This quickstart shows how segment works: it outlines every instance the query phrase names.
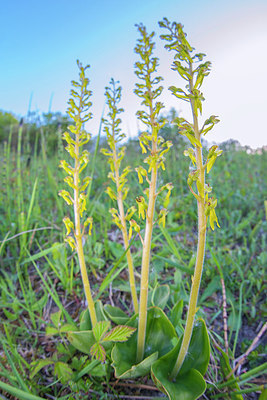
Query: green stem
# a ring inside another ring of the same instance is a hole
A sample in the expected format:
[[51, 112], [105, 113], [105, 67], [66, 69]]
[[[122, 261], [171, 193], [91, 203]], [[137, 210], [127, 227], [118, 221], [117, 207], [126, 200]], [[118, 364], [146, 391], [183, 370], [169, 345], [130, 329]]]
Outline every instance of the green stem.
[[[198, 207], [198, 239], [197, 254], [194, 274], [192, 284], [185, 330], [180, 350], [173, 370], [170, 379], [174, 380], [177, 376], [181, 368], [188, 351], [189, 346], [192, 334], [195, 316], [197, 309], [197, 303], [204, 261], [206, 234], [206, 221], [204, 199], [205, 171], [203, 164], [201, 147], [196, 146], [196, 162], [199, 173], [199, 178], [202, 189], [200, 193], [198, 190], [198, 199], [197, 203]], [[194, 100], [190, 99], [194, 123], [194, 129], [195, 135], [198, 141], [201, 140], [199, 131], [197, 113], [196, 115]], [[192, 92], [193, 86], [193, 79], [189, 79], [189, 84], [190, 92]], [[190, 62], [190, 72], [192, 76], [192, 65]]]
[[[127, 262], [128, 264], [129, 280], [131, 292], [133, 304], [135, 313], [138, 313], [138, 301], [134, 273], [134, 268], [133, 264], [132, 255], [129, 246], [129, 241], [127, 229], [123, 204], [123, 198], [122, 191], [118, 189], [120, 185], [119, 178], [118, 162], [115, 144], [114, 144], [113, 154], [115, 174], [117, 190], [117, 202], [119, 210], [120, 220], [122, 227], [121, 229], [123, 237], [125, 251], [128, 247], [129, 248], [126, 254]], [[114, 134], [114, 125], [113, 128], [113, 136]], [[115, 139], [114, 142], [115, 143]]]
[[79, 170], [80, 166], [79, 155], [79, 133], [80, 132], [76, 133], [75, 154], [75, 158], [74, 181], [74, 208], [75, 228], [76, 250], [77, 251], [82, 279], [89, 312], [91, 320], [92, 327], [96, 326], [97, 320], [94, 302], [93, 300], [85, 262], [83, 247], [81, 226], [80, 217], [79, 194]]
[[[145, 339], [146, 335], [147, 313], [148, 283], [149, 285], [149, 271], [150, 259], [151, 245], [153, 226], [154, 215], [156, 196], [157, 172], [157, 164], [152, 170], [151, 175], [151, 179], [149, 189], [149, 199], [146, 220], [145, 236], [144, 238], [142, 260], [141, 280], [140, 297], [139, 318], [138, 329], [137, 352], [137, 363], [142, 362], [144, 355]], [[152, 144], [152, 150], [156, 155], [157, 149], [157, 135], [151, 133], [154, 138]], [[151, 121], [152, 130], [153, 130], [154, 120]], [[151, 107], [151, 115], [152, 113], [152, 105]]]

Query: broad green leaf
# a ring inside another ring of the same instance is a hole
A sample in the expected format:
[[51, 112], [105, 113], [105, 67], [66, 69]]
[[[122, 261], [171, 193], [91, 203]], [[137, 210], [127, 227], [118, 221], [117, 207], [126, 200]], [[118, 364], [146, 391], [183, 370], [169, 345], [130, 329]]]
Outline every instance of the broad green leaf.
[[[144, 360], [140, 363], [136, 365], [137, 335], [137, 331], [125, 342], [116, 344], [113, 349], [111, 355], [113, 362], [113, 366], [115, 370], [115, 374], [117, 378], [132, 378], [146, 375], [150, 370], [151, 366], [159, 356], [166, 354], [169, 351], [176, 345], [178, 339], [174, 328], [162, 310], [157, 307], [151, 307], [148, 311], [147, 317], [146, 338], [145, 345]], [[138, 325], [138, 315], [134, 315], [126, 324], [137, 329]]]
[[67, 383], [70, 379], [73, 373], [72, 369], [70, 368], [68, 364], [61, 362], [56, 362], [54, 368], [55, 373], [60, 381], [64, 384]]
[[67, 333], [67, 337], [71, 344], [78, 350], [86, 354], [90, 354], [90, 350], [93, 345], [96, 341], [94, 336], [93, 331], [89, 330], [88, 331], [68, 332]]
[[103, 305], [101, 301], [99, 300], [98, 299], [95, 303], [95, 307], [97, 319], [99, 321], [107, 321], [108, 319], [105, 314]]
[[192, 369], [182, 376], [179, 375], [175, 381], [169, 380], [169, 376], [171, 372], [170, 364], [173, 368], [174, 362], [170, 358], [169, 354], [165, 356], [152, 365], [152, 378], [158, 388], [164, 393], [168, 396], [169, 400], [196, 400], [205, 392], [206, 388], [206, 384], [204, 379], [200, 373], [196, 370]]
[[162, 311], [165, 307], [168, 301], [170, 294], [170, 289], [168, 285], [162, 285], [155, 288], [152, 294], [152, 298], [151, 299], [152, 305], [156, 306], [162, 309]]
[[[91, 330], [92, 328], [91, 319], [90, 321], [90, 316], [88, 308], [81, 313], [80, 322], [80, 330], [83, 331]], [[103, 321], [107, 320], [107, 318], [104, 312], [103, 306], [101, 301], [99, 300], [95, 302], [95, 307], [97, 319], [99, 321]]]
[[169, 379], [175, 364], [180, 348], [182, 340], [182, 336], [180, 339], [176, 347], [167, 354], [155, 362], [152, 367], [152, 377], [157, 386], [166, 394], [167, 394], [170, 400], [175, 400], [179, 399], [188, 400], [194, 400], [199, 398], [204, 392], [206, 388], [205, 380], [202, 375], [206, 372], [210, 356], [210, 348], [208, 335], [205, 323], [202, 319], [196, 320], [187, 355], [175, 381], [170, 381]]
[[[195, 322], [190, 343], [188, 352], [181, 369], [179, 374], [183, 374], [190, 370], [189, 369], [193, 368], [197, 370], [203, 375], [204, 375], [207, 369], [210, 357], [210, 346], [208, 334], [207, 329], [205, 323], [203, 319], [200, 319]], [[182, 336], [179, 341], [179, 349], [182, 340]]]
[[100, 322], [99, 322], [93, 327], [93, 331], [96, 341], [100, 341], [101, 339], [110, 327], [110, 321], [102, 321]]
[[[158, 352], [153, 353], [147, 357], [140, 363], [136, 364], [136, 342], [135, 345], [130, 348], [128, 347], [127, 351], [122, 354], [122, 349], [118, 348], [118, 344], [115, 345], [112, 351], [111, 356], [114, 361], [112, 364], [115, 370], [115, 376], [120, 379], [130, 379], [140, 377], [147, 375], [150, 371], [152, 365], [158, 358]], [[126, 356], [128, 352], [128, 357]]]
[[104, 307], [104, 311], [108, 318], [113, 322], [120, 325], [124, 325], [129, 320], [129, 316], [119, 308], [108, 304], [107, 303]]
[[92, 326], [88, 309], [86, 309], [81, 313], [80, 320], [80, 331], [87, 331], [92, 330]]
[[48, 365], [50, 365], [54, 364], [54, 362], [51, 358], [47, 358], [45, 359], [41, 359], [32, 363], [31, 364], [31, 368], [33, 368], [31, 373], [30, 374], [30, 379], [34, 379], [32, 378], [43, 368]]
[[132, 327], [121, 325], [115, 327], [102, 338], [102, 342], [103, 341], [122, 342], [127, 340], [136, 330], [137, 329]]

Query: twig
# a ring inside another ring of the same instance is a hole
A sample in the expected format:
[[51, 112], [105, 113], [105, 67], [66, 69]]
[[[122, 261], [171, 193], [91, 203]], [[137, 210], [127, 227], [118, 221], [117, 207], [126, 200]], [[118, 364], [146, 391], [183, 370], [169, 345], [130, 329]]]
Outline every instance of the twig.
[[267, 328], [267, 323], [265, 323], [258, 334], [254, 339], [252, 343], [247, 350], [241, 357], [235, 366], [229, 374], [227, 375], [226, 380], [228, 380], [235, 372], [238, 368], [240, 366], [245, 362], [246, 358], [254, 348], [255, 348], [259, 341], [262, 335], [263, 335]]

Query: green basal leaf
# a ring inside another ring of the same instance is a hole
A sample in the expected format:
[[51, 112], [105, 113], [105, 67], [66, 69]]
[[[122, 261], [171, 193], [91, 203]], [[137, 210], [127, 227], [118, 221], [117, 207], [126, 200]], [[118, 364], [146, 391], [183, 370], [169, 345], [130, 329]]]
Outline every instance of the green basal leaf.
[[112, 350], [111, 356], [113, 361], [112, 367], [113, 366], [115, 370], [115, 374], [116, 378], [123, 379], [130, 379], [140, 377], [147, 375], [150, 371], [152, 365], [158, 358], [158, 352], [153, 353], [138, 364], [135, 364], [136, 356], [136, 351], [137, 339], [134, 344], [132, 343], [131, 347], [121, 349], [117, 343]]
[[[178, 339], [174, 328], [163, 311], [157, 307], [152, 307], [148, 310], [147, 319], [146, 338], [144, 356], [144, 360], [140, 363], [136, 365], [137, 336], [137, 332], [134, 333], [127, 342], [116, 344], [113, 349], [111, 355], [113, 362], [112, 366], [115, 368], [115, 374], [117, 378], [131, 378], [143, 376], [149, 373], [151, 366], [157, 358], [165, 354], [169, 351], [176, 345]], [[138, 315], [134, 315], [126, 324], [137, 329], [138, 325]]]
[[78, 350], [86, 354], [90, 354], [90, 350], [96, 341], [94, 336], [93, 331], [89, 330], [88, 331], [70, 332], [67, 333], [67, 337], [71, 344]]
[[162, 358], [155, 363], [152, 367], [152, 378], [157, 387], [164, 393], [168, 396], [169, 400], [196, 400], [205, 392], [206, 388], [206, 384], [204, 379], [200, 373], [196, 370], [192, 369], [182, 376], [178, 376], [178, 378], [174, 381], [170, 381], [168, 378], [170, 373], [169, 366], [170, 358]]
[[[210, 345], [209, 338], [207, 330], [206, 325], [203, 319], [198, 319], [195, 323], [193, 330], [188, 352], [181, 369], [179, 373], [181, 375], [193, 368], [197, 370], [204, 375], [207, 369], [210, 357]], [[181, 337], [178, 343], [181, 343], [182, 339]]]
[[80, 320], [80, 328], [79, 326], [80, 331], [88, 331], [92, 329], [92, 326], [88, 309], [86, 309], [81, 313]]
[[153, 290], [151, 301], [153, 305], [159, 307], [159, 308], [164, 309], [168, 301], [170, 294], [170, 289], [168, 285], [162, 285], [157, 287]]
[[125, 325], [129, 319], [129, 316], [119, 308], [108, 304], [107, 303], [104, 307], [104, 311], [107, 317], [113, 322], [120, 325]]
[[205, 380], [202, 375], [206, 372], [208, 366], [210, 355], [210, 347], [208, 333], [204, 320], [198, 319], [195, 324], [192, 335], [187, 355], [175, 381], [170, 381], [169, 378], [172, 372], [179, 353], [180, 348], [182, 341], [182, 337], [181, 337], [177, 346], [164, 356], [158, 360], [156, 362], [152, 367], [152, 377], [157, 386], [165, 393], [167, 394], [170, 400], [175, 400], [179, 399], [188, 400], [194, 400], [200, 397], [204, 392], [206, 388]]

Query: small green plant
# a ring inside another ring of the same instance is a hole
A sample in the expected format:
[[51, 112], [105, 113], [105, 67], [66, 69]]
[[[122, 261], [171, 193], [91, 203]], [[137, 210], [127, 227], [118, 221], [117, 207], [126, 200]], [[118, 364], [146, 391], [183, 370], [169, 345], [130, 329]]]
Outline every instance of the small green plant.
[[73, 121], [73, 125], [69, 125], [69, 130], [62, 135], [67, 144], [65, 148], [74, 162], [71, 166], [66, 160], [62, 160], [60, 166], [66, 171], [68, 175], [64, 180], [69, 186], [74, 194], [72, 196], [67, 190], [62, 190], [58, 193], [65, 200], [67, 204], [73, 206], [74, 218], [74, 223], [68, 216], [63, 219], [67, 232], [66, 240], [72, 249], [77, 251], [85, 294], [87, 302], [91, 320], [93, 327], [97, 322], [97, 318], [93, 299], [85, 262], [83, 247], [83, 236], [86, 228], [90, 236], [93, 222], [91, 216], [85, 219], [82, 227], [81, 220], [86, 209], [86, 189], [90, 182], [91, 178], [87, 176], [81, 180], [81, 173], [86, 167], [89, 161], [89, 152], [81, 149], [90, 139], [91, 135], [84, 128], [84, 124], [92, 118], [91, 112], [89, 111], [92, 104], [90, 98], [92, 93], [88, 88], [89, 80], [85, 75], [85, 71], [89, 66], [83, 67], [81, 63], [77, 61], [79, 71], [79, 82], [72, 81], [73, 88], [71, 91], [71, 97], [69, 101], [68, 115]]
[[129, 232], [127, 228], [127, 222], [131, 221], [131, 219], [136, 210], [134, 206], [130, 207], [125, 214], [123, 203], [127, 196], [129, 189], [127, 185], [127, 175], [131, 170], [130, 166], [126, 166], [120, 175], [120, 167], [125, 154], [125, 147], [118, 148], [120, 142], [125, 138], [125, 134], [121, 133], [120, 122], [119, 114], [124, 110], [121, 108], [117, 108], [121, 99], [122, 86], [117, 86], [113, 78], [110, 83], [110, 87], [106, 87], [105, 96], [109, 108], [108, 119], [104, 119], [105, 128], [104, 128], [107, 138], [107, 142], [109, 146], [110, 150], [105, 149], [101, 149], [101, 152], [108, 157], [108, 161], [111, 170], [108, 176], [114, 183], [116, 188], [116, 191], [109, 186], [106, 191], [112, 200], [117, 201], [118, 209], [112, 208], [109, 210], [113, 218], [113, 221], [121, 231], [123, 236], [124, 246], [126, 253], [129, 275], [129, 280], [135, 314], [138, 313], [138, 301], [135, 281], [133, 260], [130, 248], [129, 239]]

